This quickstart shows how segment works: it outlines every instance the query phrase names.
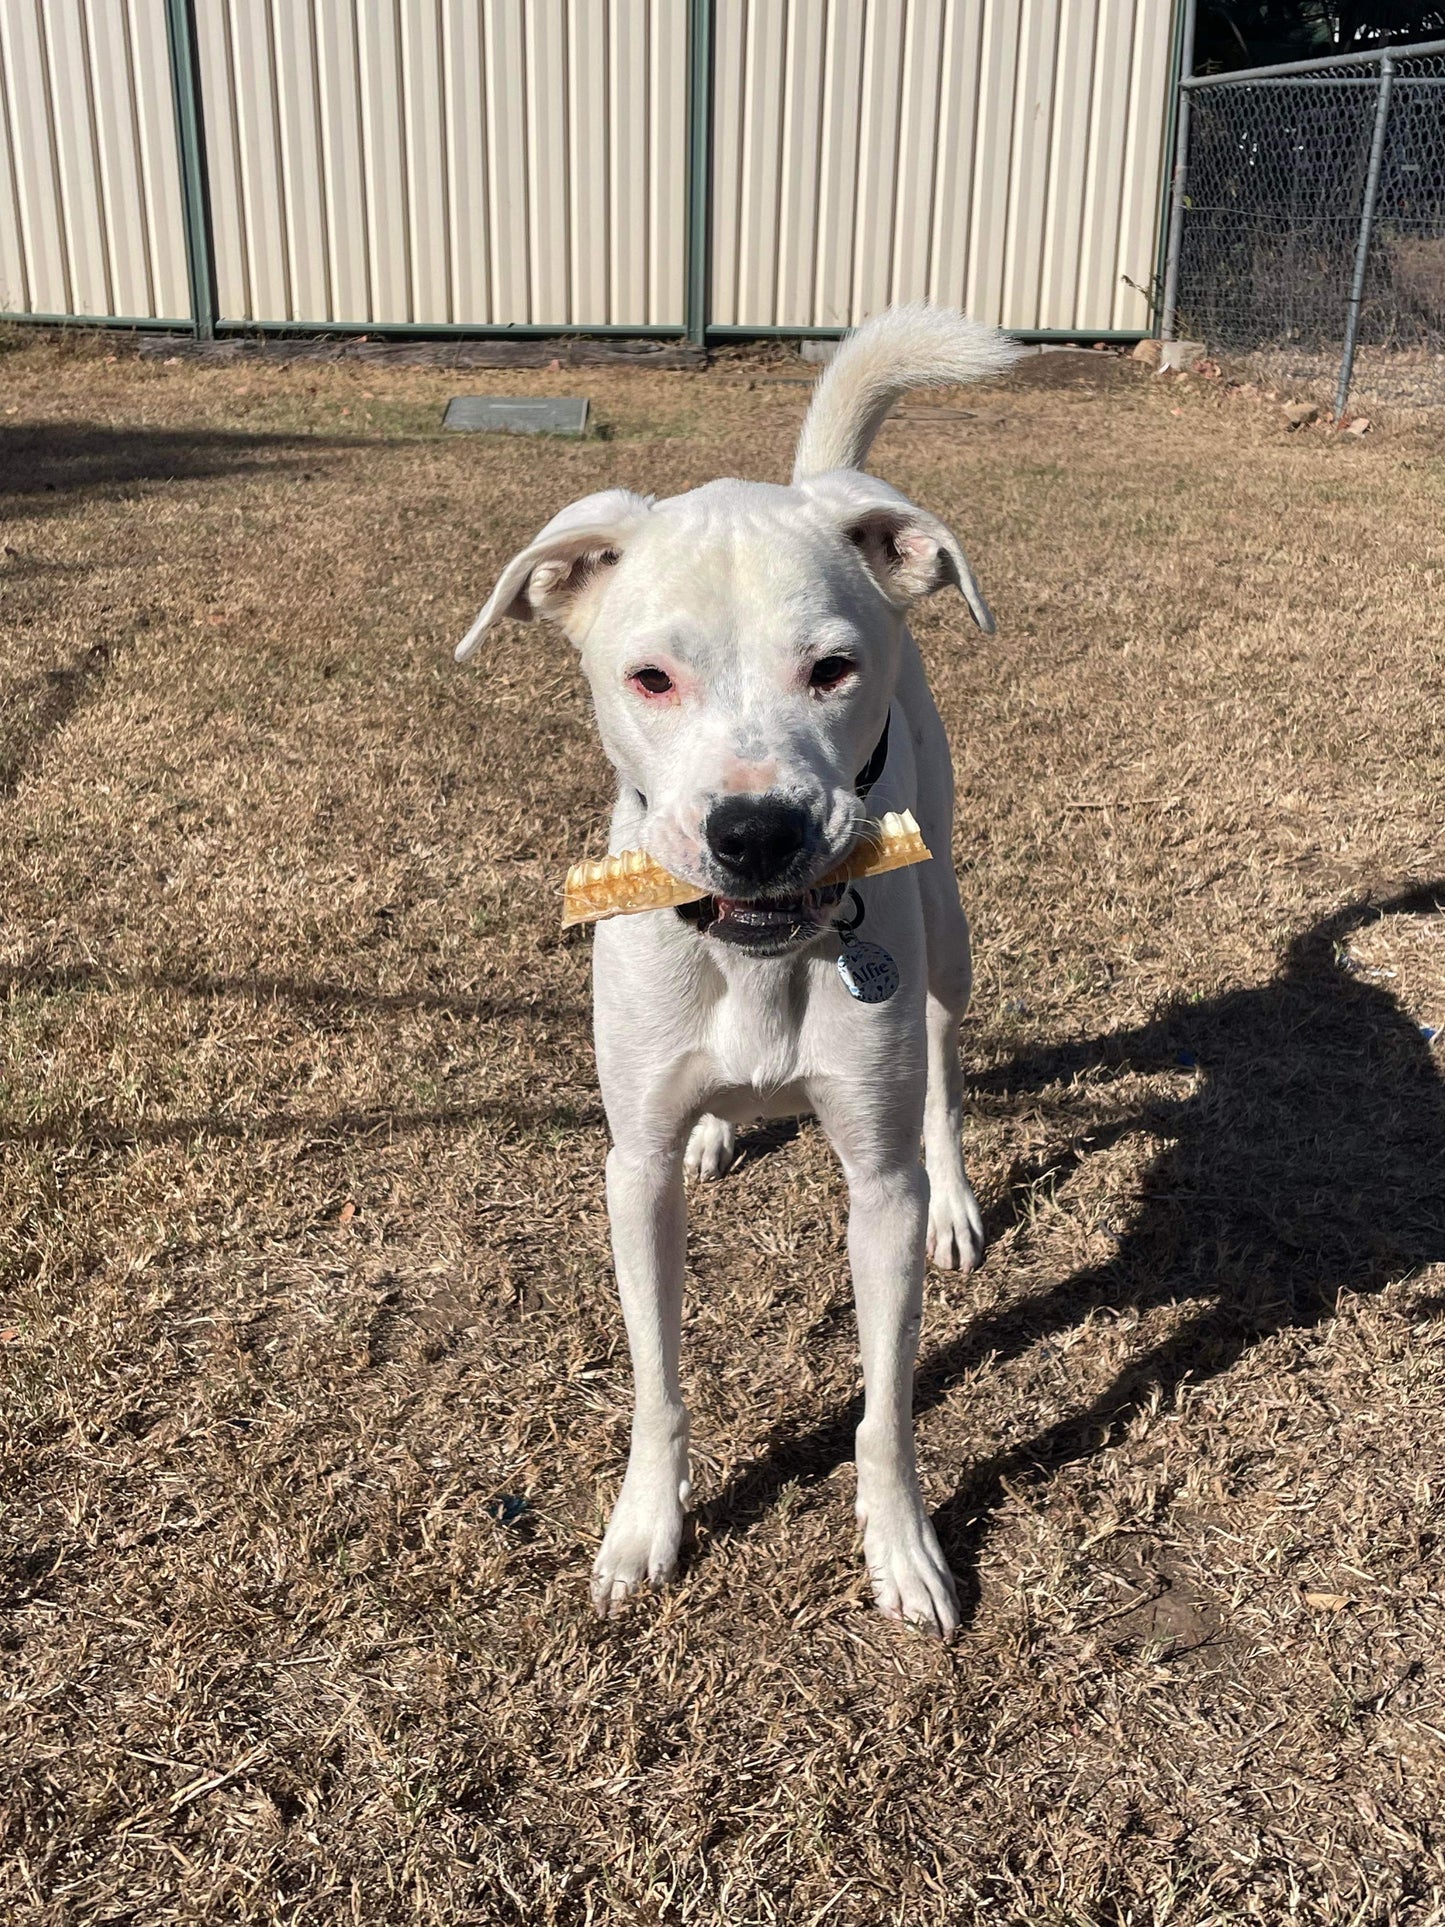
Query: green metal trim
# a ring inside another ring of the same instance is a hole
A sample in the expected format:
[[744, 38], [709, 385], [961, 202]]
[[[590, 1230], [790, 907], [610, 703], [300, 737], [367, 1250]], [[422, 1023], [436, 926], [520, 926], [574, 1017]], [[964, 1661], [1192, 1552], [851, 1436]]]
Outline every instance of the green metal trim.
[[1147, 328], [1133, 329], [1006, 329], [1002, 331], [1012, 339], [1024, 344], [1040, 344], [1053, 343], [1087, 345], [1095, 342], [1118, 343], [1132, 343], [1149, 337], [1150, 332]]
[[1187, 0], [1175, 0], [1171, 33], [1170, 82], [1165, 125], [1160, 160], [1160, 197], [1154, 270], [1154, 286], [1150, 300], [1153, 317], [1152, 337], [1160, 338], [1162, 325], [1162, 296], [1167, 267], [1171, 203], [1180, 98], [1184, 76], [1192, 70], [1192, 50], [1184, 47], [1186, 23], [1192, 11]]
[[531, 339], [600, 337], [684, 341], [685, 330], [681, 325], [565, 324], [388, 323], [312, 321], [261, 321], [220, 317], [213, 325], [217, 335], [352, 337], [384, 336], [423, 339]]
[[[840, 339], [849, 332], [849, 328], [775, 324], [749, 326], [728, 324], [707, 327], [708, 341], [744, 341], [752, 339], [764, 340], [784, 338], [829, 340]], [[1004, 329], [1004, 333], [1012, 339], [1026, 344], [1052, 342], [1088, 344], [1095, 342], [1136, 342], [1149, 336], [1148, 329]]]
[[846, 326], [823, 326], [768, 324], [746, 325], [724, 324], [708, 324], [705, 335], [709, 341], [788, 338], [805, 339], [839, 339], [851, 330]]
[[[691, 339], [677, 326], [501, 324], [491, 326], [466, 324], [262, 323], [221, 319], [215, 323], [215, 336], [229, 338], [298, 336], [478, 340], [532, 339], [635, 339], [681, 343]], [[117, 331], [184, 332], [193, 329], [192, 317], [123, 317], [0, 311], [0, 323], [42, 326], [78, 325]], [[721, 325], [707, 328], [707, 340], [738, 342], [780, 339], [839, 339], [849, 331], [841, 327]], [[1011, 338], [1027, 344], [1055, 341], [1066, 343], [1135, 342], [1148, 337], [1148, 330], [1021, 330], [1004, 330]]]
[[203, 128], [192, 0], [166, 0], [166, 21], [175, 108], [193, 332], [197, 339], [211, 339], [215, 331], [217, 305], [210, 204], [206, 172]]
[[79, 326], [99, 329], [162, 332], [188, 331], [192, 325], [190, 317], [163, 318], [151, 317], [99, 316], [76, 313], [34, 313], [19, 311], [0, 311], [0, 322], [26, 326]]
[[708, 330], [711, 187], [711, 127], [713, 92], [714, 0], [690, 0], [688, 40], [688, 129], [686, 269], [685, 311], [687, 340], [699, 349], [705, 345]]

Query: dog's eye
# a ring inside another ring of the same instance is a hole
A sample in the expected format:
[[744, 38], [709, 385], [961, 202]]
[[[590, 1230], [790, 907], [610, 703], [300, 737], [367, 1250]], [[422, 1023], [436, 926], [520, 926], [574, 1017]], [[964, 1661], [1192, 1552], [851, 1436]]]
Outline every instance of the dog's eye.
[[852, 659], [837, 654], [820, 659], [813, 665], [809, 678], [810, 687], [815, 690], [826, 692], [838, 687], [855, 673], [856, 665]]
[[634, 686], [643, 693], [652, 696], [664, 695], [670, 692], [674, 686], [672, 679], [666, 672], [654, 666], [647, 666], [632, 673], [629, 679]]

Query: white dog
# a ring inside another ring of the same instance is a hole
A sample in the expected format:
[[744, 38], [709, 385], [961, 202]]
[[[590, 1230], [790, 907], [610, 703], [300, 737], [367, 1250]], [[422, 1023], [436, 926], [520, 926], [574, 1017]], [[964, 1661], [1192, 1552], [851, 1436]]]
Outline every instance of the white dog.
[[[456, 655], [465, 660], [497, 621], [549, 617], [579, 648], [606, 753], [619, 774], [608, 850], [642, 849], [710, 895], [701, 904], [615, 918], [596, 928], [594, 1036], [612, 1145], [606, 1176], [614, 1258], [635, 1378], [634, 1422], [626, 1476], [593, 1571], [593, 1597], [601, 1612], [675, 1568], [689, 1493], [689, 1423], [678, 1380], [685, 1244], [684, 1174], [721, 1177], [732, 1159], [736, 1126], [758, 1118], [815, 1113], [841, 1160], [850, 1193], [848, 1240], [865, 1382], [865, 1412], [857, 1433], [857, 1511], [878, 1608], [945, 1636], [958, 1624], [955, 1590], [918, 1489], [910, 1411], [926, 1251], [945, 1269], [969, 1270], [982, 1252], [982, 1224], [963, 1164], [958, 1026], [970, 992], [969, 934], [950, 861], [953, 790], [950, 750], [905, 613], [914, 599], [953, 584], [986, 632], [994, 623], [956, 538], [938, 520], [859, 468], [890, 407], [908, 388], [973, 380], [1004, 370], [1015, 352], [1001, 335], [952, 312], [917, 305], [888, 311], [849, 336], [819, 384], [802, 429], [791, 487], [723, 479], [661, 503], [617, 488], [572, 503], [511, 563]], [[935, 858], [843, 891], [813, 887], [854, 847], [867, 816], [912, 809]]]

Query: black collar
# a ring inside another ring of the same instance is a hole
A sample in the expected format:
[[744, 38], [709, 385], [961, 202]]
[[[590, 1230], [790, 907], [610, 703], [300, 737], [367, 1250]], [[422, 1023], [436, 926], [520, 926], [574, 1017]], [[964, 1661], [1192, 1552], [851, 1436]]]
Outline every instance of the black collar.
[[885, 718], [883, 729], [879, 739], [867, 762], [855, 781], [855, 789], [860, 798], [865, 799], [882, 774], [887, 760], [889, 741], [889, 719]]

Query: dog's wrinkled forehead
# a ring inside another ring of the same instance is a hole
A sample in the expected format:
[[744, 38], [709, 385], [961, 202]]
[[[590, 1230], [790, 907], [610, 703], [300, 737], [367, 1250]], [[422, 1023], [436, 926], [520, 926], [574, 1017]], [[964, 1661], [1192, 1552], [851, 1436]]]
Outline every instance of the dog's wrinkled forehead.
[[862, 625], [888, 622], [889, 604], [863, 570], [848, 565], [835, 522], [795, 488], [723, 479], [656, 504], [621, 556], [585, 644], [584, 655], [630, 636], [661, 640], [673, 629], [677, 644], [710, 653], [787, 640], [832, 616]]

